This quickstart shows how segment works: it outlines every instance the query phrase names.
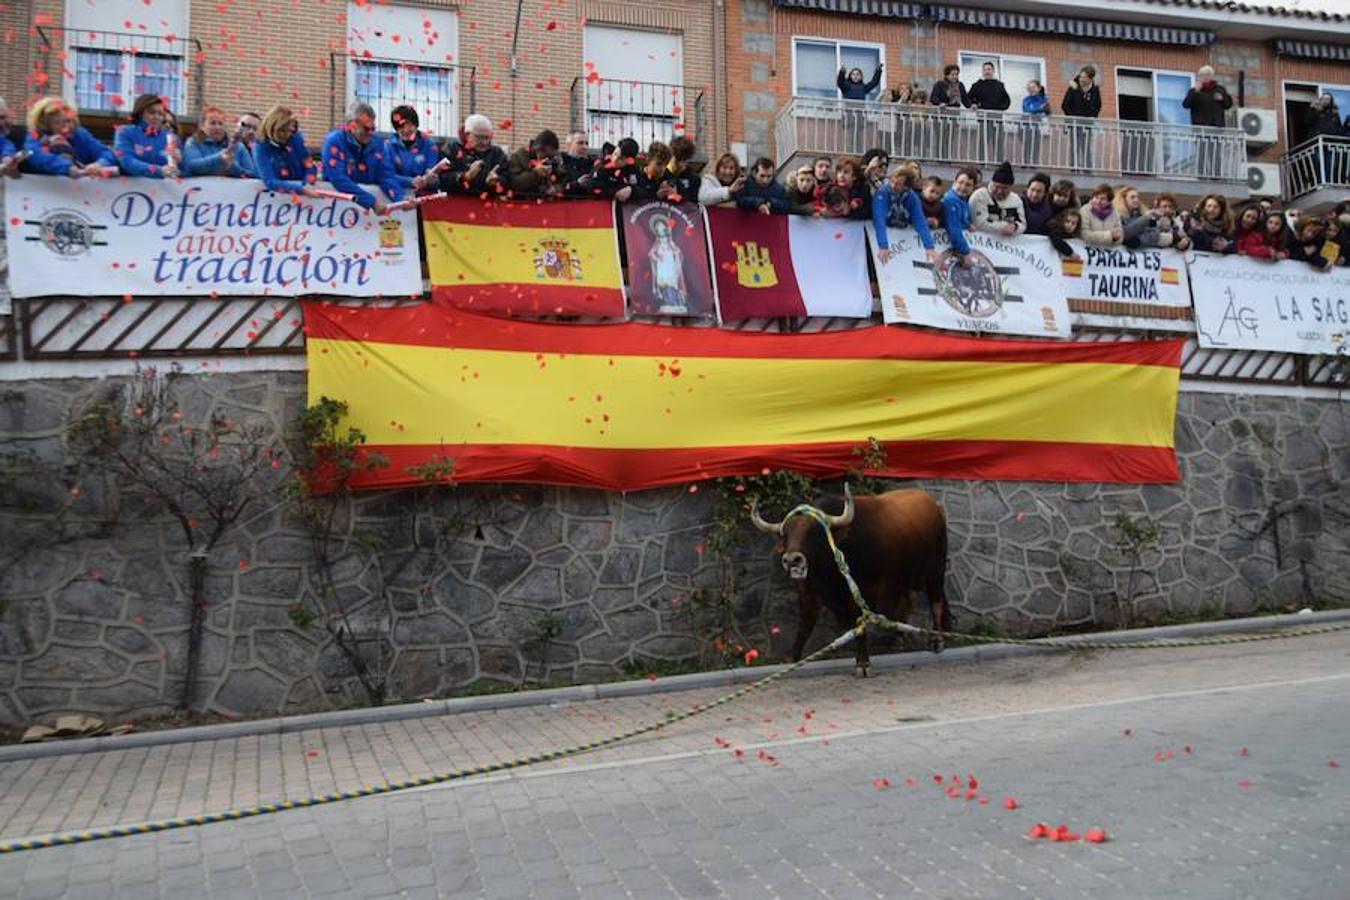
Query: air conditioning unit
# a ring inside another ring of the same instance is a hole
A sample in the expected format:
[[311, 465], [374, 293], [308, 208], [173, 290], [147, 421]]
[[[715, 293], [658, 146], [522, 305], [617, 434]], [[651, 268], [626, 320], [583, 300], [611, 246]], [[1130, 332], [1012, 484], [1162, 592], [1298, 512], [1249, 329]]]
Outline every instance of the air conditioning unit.
[[1244, 134], [1249, 145], [1270, 145], [1276, 143], [1278, 132], [1276, 111], [1272, 109], [1239, 107], [1236, 116], [1236, 125]]
[[1281, 193], [1280, 167], [1276, 164], [1262, 163], [1252, 163], [1247, 165], [1247, 185], [1252, 196], [1263, 196], [1278, 197]]

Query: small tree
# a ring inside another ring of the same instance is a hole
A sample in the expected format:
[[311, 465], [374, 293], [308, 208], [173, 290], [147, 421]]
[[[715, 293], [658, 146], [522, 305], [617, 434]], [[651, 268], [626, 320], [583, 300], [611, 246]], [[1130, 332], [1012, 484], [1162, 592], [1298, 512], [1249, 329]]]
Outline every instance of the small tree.
[[1120, 599], [1122, 609], [1127, 617], [1131, 616], [1136, 589], [1136, 579], [1143, 569], [1143, 559], [1146, 553], [1156, 548], [1161, 538], [1161, 529], [1159, 525], [1146, 517], [1134, 518], [1123, 510], [1116, 514], [1113, 524], [1117, 534], [1117, 549], [1126, 557], [1129, 567], [1125, 596]]
[[187, 713], [194, 709], [206, 615], [205, 576], [211, 552], [247, 511], [266, 496], [274, 480], [269, 474], [282, 465], [278, 448], [265, 426], [240, 424], [214, 413], [200, 426], [188, 421], [172, 391], [176, 367], [166, 374], [152, 367], [138, 368], [132, 380], [103, 396], [69, 425], [66, 435], [72, 456], [81, 472], [106, 474], [123, 491], [140, 494], [147, 502], [147, 513], [167, 512], [177, 523], [189, 552], [187, 564], [190, 604], [186, 673], [178, 706]]

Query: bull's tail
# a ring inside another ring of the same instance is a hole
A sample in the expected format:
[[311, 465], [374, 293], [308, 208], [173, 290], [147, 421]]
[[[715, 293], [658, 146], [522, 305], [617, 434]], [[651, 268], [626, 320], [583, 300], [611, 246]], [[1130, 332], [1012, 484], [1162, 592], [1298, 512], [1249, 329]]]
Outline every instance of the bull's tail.
[[945, 596], [945, 581], [948, 562], [948, 533], [944, 523], [938, 534], [936, 558], [930, 570], [925, 588], [928, 595], [934, 628], [941, 631], [951, 631], [953, 623], [951, 612]]

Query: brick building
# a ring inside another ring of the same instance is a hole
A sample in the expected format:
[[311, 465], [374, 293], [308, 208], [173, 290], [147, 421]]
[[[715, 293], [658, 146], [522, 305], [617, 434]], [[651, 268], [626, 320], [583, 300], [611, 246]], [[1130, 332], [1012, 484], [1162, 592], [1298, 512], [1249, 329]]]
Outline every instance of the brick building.
[[[694, 135], [706, 155], [732, 149], [744, 158], [770, 154], [783, 166], [821, 152], [858, 154], [873, 144], [920, 160], [941, 175], [963, 161], [988, 166], [1007, 155], [1023, 169], [1039, 168], [1184, 193], [1216, 189], [1236, 197], [1290, 192], [1325, 203], [1346, 189], [1350, 147], [1337, 147], [1348, 165], [1321, 168], [1322, 150], [1288, 153], [1305, 138], [1308, 103], [1327, 90], [1350, 112], [1350, 18], [1336, 0], [1305, 0], [1291, 9], [1200, 0], [1109, 0], [1093, 19], [1065, 0], [1017, 0], [992, 8], [882, 0], [656, 0], [640, 4], [596, 0], [31, 0], [0, 5], [0, 29], [13, 50], [0, 61], [0, 90], [12, 100], [57, 91], [78, 105], [96, 132], [106, 132], [136, 94], [151, 90], [167, 95], [189, 124], [203, 105], [261, 112], [277, 101], [294, 107], [313, 143], [336, 122], [347, 99], [367, 98], [384, 117], [395, 102], [412, 102], [433, 134], [446, 134], [472, 109], [498, 121], [503, 142], [518, 145], [540, 128], [589, 130], [593, 145], [630, 134], [645, 142], [683, 131]], [[849, 117], [835, 103], [834, 75], [840, 65], [884, 68], [883, 91], [909, 82], [930, 89], [946, 63], [959, 63], [964, 83], [973, 83], [984, 61], [993, 61], [1017, 111], [1028, 78], [1043, 82], [1054, 113], [1039, 137], [1013, 120], [935, 119], [930, 109], [876, 103]], [[1209, 64], [1240, 106], [1224, 129], [1193, 130], [1180, 102], [1198, 67]], [[1077, 159], [1073, 123], [1057, 116], [1067, 84], [1082, 65], [1095, 66], [1103, 100], [1087, 159]], [[1223, 159], [1216, 171], [1202, 171], [1207, 152]], [[839, 122], [860, 124], [851, 134]]]

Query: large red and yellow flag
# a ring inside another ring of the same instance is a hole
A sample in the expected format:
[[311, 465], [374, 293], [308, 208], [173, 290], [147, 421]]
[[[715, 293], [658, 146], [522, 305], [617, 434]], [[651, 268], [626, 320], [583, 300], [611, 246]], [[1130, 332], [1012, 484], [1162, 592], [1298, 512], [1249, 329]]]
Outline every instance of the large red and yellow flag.
[[510, 203], [449, 196], [422, 205], [424, 239], [434, 300], [462, 308], [494, 314], [623, 316], [625, 303], [612, 201], [580, 200], [563, 203]]
[[379, 309], [306, 303], [310, 402], [325, 396], [348, 403], [351, 422], [392, 465], [361, 475], [358, 486], [387, 487], [417, 483], [410, 469], [433, 460], [453, 459], [456, 480], [537, 482], [629, 490], [785, 467], [816, 475], [838, 474], [859, 463], [855, 451], [873, 437], [887, 450], [887, 475], [912, 477], [1149, 483], [1179, 479], [1173, 443], [1181, 341], [1067, 344], [955, 337], [885, 326], [842, 332], [781, 335], [638, 324], [576, 325], [506, 321], [433, 305]]

